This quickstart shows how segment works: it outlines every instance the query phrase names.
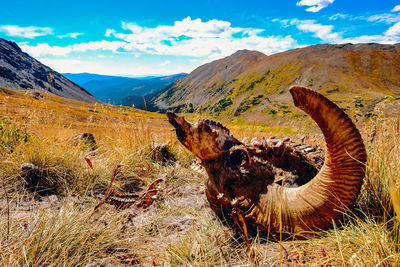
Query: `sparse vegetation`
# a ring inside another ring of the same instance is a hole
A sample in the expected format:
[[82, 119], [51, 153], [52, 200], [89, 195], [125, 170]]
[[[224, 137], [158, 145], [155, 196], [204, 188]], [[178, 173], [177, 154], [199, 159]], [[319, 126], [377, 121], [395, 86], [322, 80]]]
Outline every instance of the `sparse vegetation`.
[[186, 104], [182, 104], [171, 107], [168, 110], [178, 113], [193, 113], [194, 111], [194, 107], [192, 103], [187, 103], [189, 104], [184, 103]]
[[0, 154], [3, 153], [9, 153], [13, 151], [16, 146], [24, 142], [27, 142], [29, 138], [29, 135], [23, 131], [17, 128], [15, 124], [6, 119], [2, 119], [1, 121], [0, 119]]
[[239, 107], [235, 110], [234, 115], [234, 116], [238, 116], [249, 109], [253, 106], [260, 104], [263, 97], [263, 95], [259, 95], [257, 96], [253, 96], [247, 97], [240, 103]]
[[332, 89], [325, 91], [329, 94], [334, 93], [336, 92], [339, 92], [340, 91], [338, 87], [337, 86]]
[[226, 110], [226, 108], [232, 105], [233, 103], [232, 99], [229, 97], [222, 99], [215, 104], [215, 105], [211, 107], [211, 113], [217, 115], [218, 115], [222, 112]]
[[[400, 185], [400, 120], [372, 121], [362, 131], [368, 152], [367, 172], [361, 194], [353, 211], [347, 214], [345, 222], [331, 230], [319, 233], [315, 237], [305, 240], [265, 240], [261, 237], [252, 237], [252, 257], [246, 252], [247, 248], [236, 229], [222, 224], [209, 208], [203, 192], [203, 174], [190, 168], [193, 157], [181, 146], [176, 143], [175, 134], [162, 115], [108, 105], [91, 105], [46, 94], [39, 100], [24, 92], [14, 91], [9, 93], [0, 91], [1, 141], [2, 146], [0, 176], [2, 187], [0, 193], [0, 266], [94, 266], [110, 264], [114, 265], [219, 266], [263, 266], [282, 265], [309, 266], [395, 266], [400, 264], [399, 241], [399, 221], [395, 216], [394, 205], [398, 211], [400, 205], [398, 200], [391, 202], [391, 195], [399, 194]], [[108, 185], [111, 174], [117, 163], [121, 163], [121, 170], [115, 180], [114, 189], [124, 192], [136, 192], [158, 178], [166, 180], [160, 186], [158, 199], [146, 210], [134, 208], [119, 210], [109, 205], [104, 205], [94, 214], [93, 209], [102, 197]], [[19, 165], [28, 162], [33, 163], [42, 170], [42, 178], [54, 182], [40, 185], [49, 191], [45, 197], [33, 189]], [[153, 141], [162, 142], [171, 140], [169, 151], [175, 159], [166, 164], [154, 158]], [[92, 132], [99, 148], [93, 152], [83, 144], [73, 145], [72, 137], [81, 132]], [[288, 135], [263, 125], [254, 125], [254, 131]], [[250, 127], [239, 122], [235, 125], [228, 125], [236, 134]], [[85, 157], [90, 158], [93, 169], [85, 162]], [[257, 98], [248, 101], [250, 106], [257, 102]], [[98, 112], [89, 112], [88, 107]], [[318, 143], [322, 140], [309, 141]]]

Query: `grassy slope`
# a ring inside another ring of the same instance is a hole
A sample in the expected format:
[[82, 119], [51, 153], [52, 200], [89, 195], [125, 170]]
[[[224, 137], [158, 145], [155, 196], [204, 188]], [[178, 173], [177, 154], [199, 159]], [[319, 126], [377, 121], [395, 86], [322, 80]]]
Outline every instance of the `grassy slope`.
[[[397, 241], [398, 223], [395, 218], [388, 190], [390, 183], [394, 189], [400, 173], [400, 121], [379, 122], [375, 128], [367, 126], [363, 133], [369, 153], [366, 181], [353, 213], [349, 213], [343, 226], [317, 234], [315, 238], [302, 241], [267, 242], [257, 237], [253, 238], [254, 257], [247, 257], [246, 246], [240, 240], [238, 233], [222, 224], [209, 209], [204, 197], [203, 174], [189, 168], [192, 156], [178, 143], [163, 115], [143, 112], [129, 108], [104, 105], [94, 105], [62, 98], [47, 94], [38, 101], [25, 92], [0, 90], [0, 118], [12, 122], [13, 127], [8, 126], [8, 135], [2, 134], [16, 142], [0, 143], [1, 178], [0, 205], [0, 266], [62, 266], [96, 265], [108, 263], [119, 265], [134, 263], [148, 265], [194, 265], [198, 266], [287, 264], [311, 266], [394, 266], [400, 263]], [[104, 204], [96, 214], [91, 213], [107, 187], [113, 168], [120, 161], [122, 166], [114, 186], [120, 190], [130, 191], [149, 184], [156, 178], [166, 179], [159, 190], [160, 196], [148, 210], [133, 209], [119, 210]], [[39, 198], [34, 196], [25, 182], [19, 167], [23, 162], [33, 162], [44, 170], [45, 178], [52, 180], [56, 186], [49, 188], [58, 194]], [[171, 152], [177, 157], [177, 162], [165, 165], [151, 157], [152, 151], [150, 143], [172, 140]], [[93, 132], [100, 148], [95, 152], [88, 151], [83, 145], [73, 146], [71, 140], [74, 135], [83, 132]], [[20, 134], [13, 134], [17, 129], [29, 135], [28, 142], [18, 142]], [[240, 124], [234, 132], [234, 136], [257, 135], [256, 133], [243, 133]], [[84, 157], [89, 157], [93, 163], [93, 171], [85, 162]], [[318, 139], [311, 142], [322, 142]]]
[[[396, 67], [400, 64], [400, 47], [384, 45], [369, 44], [347, 45], [317, 45], [288, 51], [268, 56], [262, 56], [253, 51], [248, 51], [240, 55], [234, 54], [228, 57], [202, 66], [161, 94], [152, 101], [162, 109], [169, 109], [174, 106], [182, 111], [196, 111], [219, 119], [230, 118], [226, 120], [236, 124], [242, 119], [248, 122], [259, 123], [269, 122], [270, 126], [301, 127], [308, 130], [312, 122], [298, 110], [292, 107], [292, 103], [288, 88], [294, 84], [310, 87], [332, 99], [350, 115], [354, 118], [361, 119], [368, 118], [372, 116], [387, 117], [396, 112], [400, 106], [400, 93], [399, 89], [400, 81], [400, 69]], [[383, 100], [394, 105], [392, 109], [385, 112], [374, 107]], [[185, 106], [193, 102], [193, 106]]]

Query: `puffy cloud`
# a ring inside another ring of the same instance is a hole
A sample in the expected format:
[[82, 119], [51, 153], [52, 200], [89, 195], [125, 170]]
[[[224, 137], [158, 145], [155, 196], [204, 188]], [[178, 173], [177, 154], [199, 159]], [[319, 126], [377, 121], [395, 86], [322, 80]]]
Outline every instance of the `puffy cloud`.
[[25, 43], [20, 43], [19, 45], [21, 49], [29, 54], [34, 57], [39, 57], [45, 55], [64, 56], [72, 51], [70, 46], [66, 46], [68, 47], [54, 46], [50, 46], [49, 44], [45, 43], [40, 43], [35, 46], [31, 46]]
[[39, 57], [47, 55], [58, 56], [65, 56], [72, 52], [84, 52], [92, 50], [108, 50], [116, 52], [118, 49], [124, 45], [124, 42], [118, 41], [107, 41], [103, 40], [103, 41], [90, 42], [86, 43], [75, 44], [67, 46], [51, 46], [47, 43], [40, 43], [34, 46], [31, 46], [25, 43], [20, 43], [19, 45], [21, 49], [29, 54], [34, 57]]
[[374, 42], [375, 43], [392, 44], [400, 42], [400, 21], [381, 34], [369, 35], [364, 35], [344, 38], [343, 33], [334, 31], [334, 25], [324, 25], [317, 23], [313, 20], [303, 20], [293, 19], [288, 22], [285, 20], [281, 23], [286, 24], [294, 25], [300, 30], [304, 32], [308, 32], [313, 33], [314, 36], [328, 43], [370, 43]]
[[392, 12], [396, 12], [400, 11], [400, 5], [396, 5], [391, 11]]
[[106, 37], [110, 37], [111, 35], [115, 33], [115, 31], [111, 29], [106, 29], [105, 37], [106, 35]]
[[119, 33], [113, 30], [108, 31], [109, 35], [112, 35], [127, 42], [119, 51], [138, 53], [143, 53], [184, 56], [211, 57], [217, 56], [218, 57], [225, 56], [235, 52], [240, 49], [254, 49], [268, 54], [284, 50], [292, 47], [297, 43], [289, 36], [284, 37], [276, 36], [263, 36], [259, 35], [265, 30], [260, 29], [232, 27], [230, 21], [212, 20], [204, 22], [200, 19], [192, 19], [188, 17], [180, 21], [176, 21], [173, 26], [165, 25], [161, 25], [154, 28], [145, 28], [133, 23], [123, 23], [121, 28], [131, 31], [131, 33]]
[[346, 38], [341, 41], [343, 43], [375, 43], [388, 44], [392, 44], [399, 43], [400, 41], [400, 22], [397, 23], [390, 27], [386, 31], [381, 34], [371, 35], [365, 35], [353, 37]]
[[0, 26], [0, 32], [4, 32], [5, 33], [9, 36], [18, 37], [22, 37], [32, 39], [36, 37], [47, 35], [51, 35], [54, 33], [53, 32], [52, 28], [46, 27], [38, 27], [34, 26], [22, 27], [15, 25], [4, 25]]
[[385, 33], [385, 36], [400, 37], [400, 22], [397, 23], [389, 28]]
[[113, 37], [120, 40], [109, 41], [107, 40], [76, 44], [63, 47], [55, 46], [50, 46], [47, 44], [38, 44], [34, 46], [23, 44], [21, 48], [34, 56], [55, 55], [66, 55], [72, 52], [84, 52], [90, 50], [107, 50], [119, 53], [130, 53], [138, 55], [142, 54], [165, 55], [199, 57], [210, 59], [218, 58], [229, 55], [241, 49], [257, 50], [264, 53], [269, 54], [282, 51], [296, 47], [297, 43], [291, 36], [262, 36], [264, 30], [260, 29], [232, 27], [230, 21], [212, 20], [204, 22], [200, 19], [192, 19], [189, 16], [181, 21], [177, 21], [172, 25], [162, 25], [152, 28], [142, 27], [134, 23], [130, 23], [122, 22], [122, 28], [126, 31], [120, 32], [113, 29], [107, 29], [105, 33], [105, 37]]
[[307, 11], [312, 12], [317, 12], [326, 7], [334, 2], [334, 0], [302, 0], [296, 3], [299, 6], [311, 6], [305, 10]]
[[336, 42], [340, 40], [341, 38], [340, 34], [333, 32], [333, 25], [324, 25], [317, 23], [313, 20], [304, 20], [292, 19], [289, 24], [295, 25], [300, 30], [313, 33], [315, 37], [319, 38], [324, 41], [329, 42]]

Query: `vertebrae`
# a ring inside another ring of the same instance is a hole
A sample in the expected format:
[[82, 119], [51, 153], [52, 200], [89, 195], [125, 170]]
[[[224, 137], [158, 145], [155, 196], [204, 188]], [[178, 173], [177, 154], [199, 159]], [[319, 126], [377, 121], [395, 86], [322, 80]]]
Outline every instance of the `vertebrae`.
[[250, 140], [246, 138], [241, 141], [246, 145], [249, 146], [249, 151], [255, 158], [257, 160], [265, 163], [271, 165], [275, 178], [275, 182], [283, 185], [286, 187], [298, 187], [310, 181], [320, 170], [324, 162], [324, 151], [318, 146], [313, 146], [300, 142], [291, 141], [289, 137], [287, 137], [280, 139], [273, 137], [267, 138], [254, 138]]

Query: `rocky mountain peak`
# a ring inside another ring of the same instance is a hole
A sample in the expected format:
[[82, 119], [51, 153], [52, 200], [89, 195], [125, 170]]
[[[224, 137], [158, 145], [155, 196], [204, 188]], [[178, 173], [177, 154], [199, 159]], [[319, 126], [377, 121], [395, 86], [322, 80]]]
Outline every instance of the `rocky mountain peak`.
[[49, 92], [64, 97], [89, 102], [98, 102], [92, 95], [83, 88], [69, 80], [63, 76], [22, 51], [16, 43], [0, 38], [0, 87], [19, 90], [36, 90]]

